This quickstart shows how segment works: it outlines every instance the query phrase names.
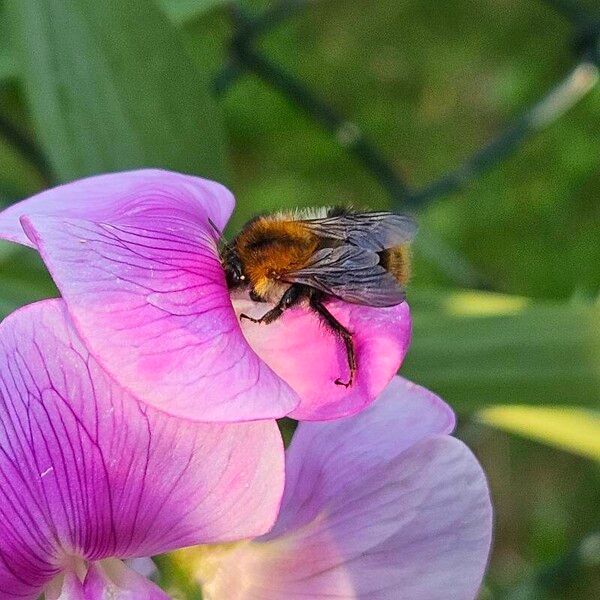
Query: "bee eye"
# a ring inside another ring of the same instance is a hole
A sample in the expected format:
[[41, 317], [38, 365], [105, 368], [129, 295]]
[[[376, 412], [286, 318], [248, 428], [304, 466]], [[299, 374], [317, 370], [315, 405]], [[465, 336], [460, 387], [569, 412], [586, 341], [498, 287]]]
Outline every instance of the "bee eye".
[[226, 276], [228, 287], [231, 288], [238, 287], [246, 278], [242, 271], [241, 265], [233, 262], [226, 265]]

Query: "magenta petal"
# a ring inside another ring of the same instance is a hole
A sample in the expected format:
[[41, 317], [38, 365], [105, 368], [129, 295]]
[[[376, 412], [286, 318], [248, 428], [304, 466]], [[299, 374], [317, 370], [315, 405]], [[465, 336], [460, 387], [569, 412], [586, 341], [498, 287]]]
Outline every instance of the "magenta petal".
[[[354, 385], [348, 388], [333, 383], [349, 376], [344, 345], [322, 326], [316, 316], [302, 309], [289, 311], [279, 322], [266, 326], [245, 322], [242, 331], [233, 309], [216, 247], [216, 234], [210, 220], [222, 230], [234, 205], [230, 192], [215, 182], [164, 171], [136, 171], [89, 178], [43, 192], [0, 213], [0, 237], [37, 247], [68, 305], [77, 329], [96, 358], [118, 382], [139, 399], [170, 414], [199, 421], [227, 422], [291, 416], [303, 420], [328, 420], [357, 413], [373, 401], [397, 371], [409, 346], [411, 325], [408, 305], [377, 309], [331, 301], [328, 305], [333, 314], [353, 333], [359, 367]], [[236, 300], [236, 311], [256, 315], [268, 310], [266, 306]]]
[[[335, 301], [330, 301], [327, 306], [334, 316], [352, 332], [357, 356], [358, 371], [354, 385], [348, 388], [334, 384], [338, 377], [344, 380], [348, 377], [347, 359], [343, 343], [320, 323], [319, 318], [306, 309], [300, 308], [287, 311], [282, 318], [268, 326], [242, 321], [244, 334], [252, 347], [265, 362], [299, 394], [302, 403], [289, 415], [297, 420], [328, 420], [351, 415], [363, 410], [378, 396], [396, 373], [409, 347], [411, 335], [410, 311], [407, 303], [388, 308], [374, 308]], [[265, 306], [237, 298], [234, 302], [236, 312], [257, 316], [265, 312]]]
[[[30, 581], [22, 574], [29, 571], [21, 570], [18, 566], [16, 572], [14, 565], [3, 559], [0, 552], [0, 597], [4, 600], [37, 600], [39, 597], [44, 585], [48, 582], [50, 578], [38, 577], [36, 581]], [[0, 521], [2, 518], [0, 511]]]
[[31, 305], [13, 314], [0, 325], [0, 597], [36, 597], [44, 585], [62, 570], [67, 555], [93, 561], [111, 557], [126, 558], [152, 555], [197, 543], [229, 541], [265, 533], [275, 520], [283, 485], [283, 449], [275, 421], [226, 425], [196, 424], [166, 416], [138, 402], [114, 383], [90, 355], [70, 323], [63, 303], [57, 300]]
[[368, 600], [473, 600], [483, 577], [491, 540], [491, 505], [485, 476], [473, 455], [460, 441], [445, 435], [453, 425], [452, 413], [441, 400], [419, 387], [397, 378], [370, 409], [352, 418], [324, 424], [302, 423], [288, 451], [287, 467], [290, 474], [278, 522], [270, 533], [251, 543], [241, 545], [227, 555], [216, 576], [205, 585], [215, 600], [244, 600], [323, 599], [338, 598]]
[[141, 400], [169, 414], [200, 421], [227, 422], [280, 417], [289, 413], [298, 403], [297, 395], [259, 358], [245, 340], [232, 307], [216, 245], [216, 234], [208, 220], [223, 228], [235, 202], [230, 192], [217, 183], [165, 171], [134, 171], [85, 179], [44, 192], [16, 205], [0, 215], [0, 235], [25, 244], [27, 240], [19, 230], [19, 218], [29, 240], [34, 243], [48, 267], [67, 304], [73, 320], [93, 355], [120, 384]]
[[84, 583], [85, 600], [169, 600], [169, 596], [156, 585], [134, 571], [126, 567], [120, 560], [105, 561], [101, 564], [94, 564], [90, 567]]

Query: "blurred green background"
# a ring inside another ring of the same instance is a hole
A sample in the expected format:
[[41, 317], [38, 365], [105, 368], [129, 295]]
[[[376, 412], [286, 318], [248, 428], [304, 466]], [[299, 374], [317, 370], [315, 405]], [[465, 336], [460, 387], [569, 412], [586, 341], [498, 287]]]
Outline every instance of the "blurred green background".
[[[600, 599], [600, 120], [600, 88], [592, 62], [586, 62], [585, 94], [504, 158], [455, 193], [433, 197], [415, 208], [395, 201], [393, 209], [414, 211], [421, 225], [409, 298], [415, 319], [414, 344], [401, 372], [440, 393], [460, 414], [459, 436], [473, 448], [489, 476], [496, 510], [494, 549], [482, 599]], [[54, 183], [94, 173], [142, 166], [164, 166], [226, 181], [239, 199], [231, 231], [257, 212], [289, 207], [348, 203], [371, 208], [392, 207], [392, 199], [369, 170], [343, 146], [356, 130], [349, 125], [332, 135], [304, 111], [297, 90], [279, 89], [232, 57], [230, 40], [243, 26], [238, 5], [216, 0], [4, 0], [0, 5], [0, 201], [4, 206]], [[259, 15], [275, 6], [285, 18], [269, 23], [249, 46], [361, 130], [396, 173], [413, 188], [424, 186], [462, 163], [565, 78], [581, 58], [584, 41], [590, 59], [600, 59], [600, 6], [597, 1], [487, 0], [313, 0], [285, 2], [243, 2], [244, 14]], [[3, 244], [0, 248], [0, 313], [55, 292], [35, 254]], [[182, 566], [173, 564], [163, 557], [163, 586], [182, 597], [199, 598]], [[213, 80], [228, 64], [229, 86], [216, 95]]]

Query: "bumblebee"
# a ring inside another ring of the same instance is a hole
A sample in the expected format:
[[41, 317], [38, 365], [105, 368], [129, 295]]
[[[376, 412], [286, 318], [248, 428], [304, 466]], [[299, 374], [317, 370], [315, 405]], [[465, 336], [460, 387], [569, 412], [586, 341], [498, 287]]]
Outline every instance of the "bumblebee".
[[276, 305], [257, 320], [242, 313], [239, 319], [247, 319], [255, 323], [269, 324], [278, 319], [286, 310], [302, 302], [314, 311], [328, 328], [343, 341], [346, 351], [349, 373], [347, 380], [335, 379], [336, 385], [351, 386], [354, 380], [357, 364], [351, 332], [332, 315], [325, 303], [328, 298], [337, 298], [346, 302], [375, 307], [387, 307], [401, 304], [405, 299], [404, 286], [409, 278], [410, 264], [409, 244], [416, 233], [416, 223], [410, 217], [386, 212], [361, 212], [345, 207], [333, 207], [287, 213], [259, 216], [249, 221], [231, 243], [222, 245], [220, 252], [228, 287], [232, 289], [248, 289], [251, 299], [258, 302], [270, 302]]

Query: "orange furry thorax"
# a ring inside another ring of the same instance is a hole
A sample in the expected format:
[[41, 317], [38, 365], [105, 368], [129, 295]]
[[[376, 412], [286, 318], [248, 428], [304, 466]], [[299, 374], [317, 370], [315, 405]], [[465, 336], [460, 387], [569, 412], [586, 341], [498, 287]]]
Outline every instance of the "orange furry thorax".
[[300, 269], [308, 263], [319, 245], [319, 239], [305, 226], [301, 222], [278, 220], [267, 217], [260, 217], [239, 234], [235, 241], [235, 249], [244, 266], [245, 274], [252, 288], [258, 295], [267, 298], [274, 287], [278, 287], [280, 280], [284, 279], [286, 274]]

